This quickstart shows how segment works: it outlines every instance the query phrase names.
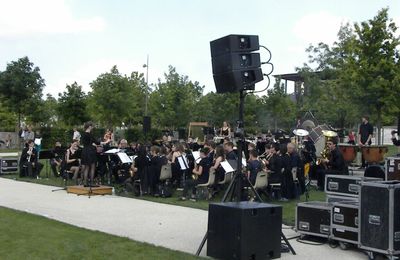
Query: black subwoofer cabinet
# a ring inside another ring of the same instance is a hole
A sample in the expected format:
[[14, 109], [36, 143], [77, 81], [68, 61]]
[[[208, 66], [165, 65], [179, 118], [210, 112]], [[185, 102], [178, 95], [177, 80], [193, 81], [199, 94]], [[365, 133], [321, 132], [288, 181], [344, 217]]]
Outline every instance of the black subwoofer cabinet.
[[224, 203], [213, 203], [209, 205], [208, 229], [207, 250], [207, 255], [219, 259], [256, 259], [269, 259], [280, 258], [281, 252], [281, 236], [282, 214], [282, 207], [275, 205], [263, 203], [247, 202], [226, 202]]
[[371, 251], [382, 253], [388, 255], [396, 255], [400, 254], [400, 181], [383, 181], [374, 183], [370, 182], [363, 182], [361, 188], [360, 200], [359, 223], [360, 230], [359, 237], [360, 248]]

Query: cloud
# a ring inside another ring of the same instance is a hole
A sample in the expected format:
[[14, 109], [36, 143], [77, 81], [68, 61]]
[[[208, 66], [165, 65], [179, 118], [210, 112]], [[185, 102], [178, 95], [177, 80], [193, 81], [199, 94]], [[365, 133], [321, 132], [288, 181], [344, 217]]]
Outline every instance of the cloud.
[[299, 40], [307, 44], [315, 44], [321, 42], [332, 44], [337, 38], [337, 34], [341, 25], [351, 21], [348, 18], [336, 16], [331, 14], [327, 12], [321, 11], [323, 12], [314, 13], [306, 15], [300, 18], [295, 24], [293, 28], [293, 32], [298, 39]]
[[75, 18], [64, 0], [38, 0], [34, 1], [28, 0], [15, 0], [11, 1], [7, 0], [0, 0], [0, 37], [11, 36], [20, 36], [31, 35], [39, 33], [49, 34], [60, 33], [74, 33], [92, 31], [102, 31], [105, 27], [106, 24], [103, 18], [96, 16], [85, 18]]

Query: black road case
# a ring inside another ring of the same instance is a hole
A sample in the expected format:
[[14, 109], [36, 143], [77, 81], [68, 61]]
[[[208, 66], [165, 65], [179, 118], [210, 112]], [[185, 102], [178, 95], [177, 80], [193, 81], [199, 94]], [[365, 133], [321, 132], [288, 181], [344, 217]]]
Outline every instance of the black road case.
[[359, 225], [359, 220], [358, 216], [359, 208], [359, 203], [357, 202], [335, 202], [337, 203], [333, 203], [332, 212], [331, 224], [336, 225], [345, 226], [343, 227], [353, 228], [357, 229]]
[[331, 221], [331, 234], [330, 238], [334, 240], [351, 243], [354, 244], [358, 244], [359, 223], [358, 222], [359, 202], [349, 202], [343, 201], [345, 202], [341, 202], [333, 203]]
[[371, 251], [385, 254], [391, 256], [400, 254], [400, 181], [383, 181], [381, 182], [363, 182], [361, 188], [360, 200], [359, 223], [360, 227], [359, 238], [360, 248]]
[[388, 157], [386, 158], [385, 159], [385, 180], [400, 180], [400, 157]]
[[6, 174], [19, 171], [18, 170], [18, 158], [1, 158], [0, 161], [0, 174]]
[[317, 236], [322, 237], [329, 237], [330, 233], [330, 224], [332, 204], [324, 202], [314, 201], [309, 201], [311, 202], [298, 203], [296, 207], [296, 228], [297, 232], [301, 234]]
[[376, 178], [359, 176], [339, 175], [325, 175], [325, 192], [328, 194], [358, 197], [360, 189], [360, 185], [362, 181], [380, 181], [383, 179]]

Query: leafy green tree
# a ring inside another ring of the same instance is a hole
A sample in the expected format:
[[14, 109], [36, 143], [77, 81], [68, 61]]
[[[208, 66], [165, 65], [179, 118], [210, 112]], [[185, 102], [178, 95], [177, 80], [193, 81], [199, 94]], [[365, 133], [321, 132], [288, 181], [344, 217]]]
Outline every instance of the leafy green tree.
[[82, 125], [85, 122], [89, 120], [87, 109], [87, 95], [83, 91], [81, 86], [75, 82], [72, 84], [66, 86], [66, 91], [59, 93], [58, 105], [56, 109], [59, 116], [59, 120], [66, 126], [70, 127], [78, 125]]
[[35, 124], [35, 125], [46, 126], [55, 126], [58, 122], [57, 113], [56, 108], [57, 110], [57, 101], [51, 94], [47, 94], [45, 100], [39, 99], [41, 100], [37, 100], [36, 111], [27, 116], [29, 122], [31, 122]]
[[168, 74], [165, 74], [165, 82], [159, 81], [155, 89], [150, 96], [150, 111], [153, 117], [153, 121], [160, 125], [175, 129], [179, 127], [186, 127], [191, 120], [193, 120], [193, 111], [197, 110], [196, 105], [202, 96], [203, 86], [200, 86], [198, 82], [193, 82], [189, 80], [187, 76], [182, 76], [177, 73], [175, 68], [170, 65]]
[[119, 126], [126, 122], [131, 122], [133, 118], [134, 118], [143, 111], [144, 104], [142, 100], [138, 101], [137, 93], [141, 91], [142, 86], [137, 86], [138, 82], [143, 82], [143, 76], [133, 73], [130, 78], [121, 75], [115, 65], [110, 72], [102, 74], [96, 78], [97, 79], [90, 83], [92, 90], [89, 94], [88, 106], [90, 117], [101, 124], [108, 127]]
[[269, 126], [270, 130], [272, 125], [275, 132], [279, 128], [284, 128], [288, 129], [292, 128], [295, 121], [296, 113], [296, 106], [294, 102], [288, 95], [284, 93], [284, 88], [280, 84], [278, 79], [273, 88], [267, 91], [267, 96], [261, 97], [261, 109], [259, 109], [259, 120], [265, 128]]
[[17, 114], [9, 110], [9, 108], [2, 102], [0, 102], [0, 126], [2, 131], [8, 131], [12, 130], [13, 131], [17, 128], [16, 123], [18, 119], [18, 118]]
[[29, 61], [28, 57], [24, 57], [7, 64], [6, 70], [0, 73], [0, 94], [2, 101], [6, 103], [10, 110], [18, 114], [18, 124], [21, 125], [21, 116], [26, 116], [34, 113], [39, 105], [42, 95], [42, 91], [45, 84], [44, 80], [41, 76], [39, 67], [34, 67], [33, 63]]
[[[399, 52], [400, 38], [396, 34], [397, 28], [394, 22], [388, 16], [388, 8], [379, 11], [377, 15], [372, 19], [360, 24], [355, 24], [355, 32], [357, 37], [355, 53], [357, 57], [355, 65], [355, 72], [357, 76], [355, 79], [358, 98], [357, 101], [365, 112], [372, 114], [376, 116], [376, 124], [380, 130], [382, 123], [382, 117], [384, 113], [390, 113], [397, 114], [400, 109], [399, 95], [400, 91], [400, 56]], [[378, 139], [380, 144], [381, 136], [378, 130]]]
[[[313, 107], [320, 111], [317, 115], [321, 115], [324, 119], [334, 123], [338, 126], [344, 126], [358, 121], [362, 114], [370, 114], [379, 129], [383, 122], [391, 120], [400, 111], [400, 107], [396, 93], [400, 93], [399, 38], [396, 34], [397, 28], [393, 21], [388, 18], [388, 9], [381, 9], [374, 18], [360, 24], [355, 23], [353, 27], [348, 24], [342, 27], [338, 34], [338, 41], [331, 46], [321, 43], [317, 47], [312, 46], [307, 50], [310, 56], [310, 63], [317, 65], [315, 70], [320, 72], [318, 76], [306, 84], [311, 86], [310, 94], [304, 104], [306, 108]], [[312, 71], [307, 64], [302, 70], [306, 72]], [[378, 144], [380, 141], [380, 131], [378, 131]]]

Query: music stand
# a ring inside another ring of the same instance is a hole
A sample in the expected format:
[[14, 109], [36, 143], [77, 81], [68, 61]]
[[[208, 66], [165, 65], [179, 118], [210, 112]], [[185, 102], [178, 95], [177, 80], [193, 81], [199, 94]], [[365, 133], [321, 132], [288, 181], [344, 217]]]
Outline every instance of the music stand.
[[53, 152], [50, 150], [41, 150], [39, 153], [38, 159], [42, 159], [46, 160], [45, 163], [46, 179], [48, 179], [49, 178], [48, 173], [49, 160], [53, 158], [54, 156], [53, 157]]

